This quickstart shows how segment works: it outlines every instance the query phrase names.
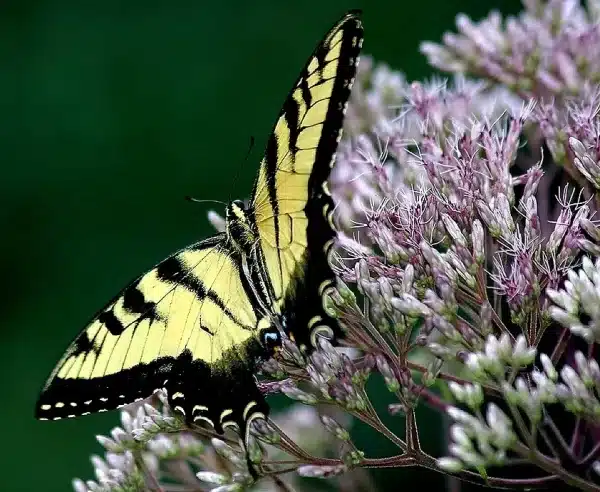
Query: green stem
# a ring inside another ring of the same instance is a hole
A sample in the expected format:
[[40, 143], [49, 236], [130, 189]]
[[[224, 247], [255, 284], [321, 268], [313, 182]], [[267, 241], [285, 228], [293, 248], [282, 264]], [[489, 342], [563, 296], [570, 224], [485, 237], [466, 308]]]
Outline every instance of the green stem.
[[595, 485], [580, 477], [569, 472], [552, 460], [542, 454], [538, 451], [531, 449], [519, 442], [518, 442], [513, 446], [513, 450], [522, 456], [526, 457], [534, 464], [546, 471], [557, 476], [564, 482], [581, 490], [588, 492], [600, 492], [600, 486]]
[[360, 412], [351, 412], [354, 416], [373, 428], [375, 430], [386, 436], [388, 439], [404, 451], [407, 451], [407, 447], [406, 443], [384, 425], [376, 414], [373, 416]]
[[137, 467], [142, 474], [144, 481], [151, 491], [156, 492], [164, 492], [162, 487], [160, 485], [157, 478], [150, 472], [146, 466], [140, 453], [137, 451], [133, 453], [135, 462]]

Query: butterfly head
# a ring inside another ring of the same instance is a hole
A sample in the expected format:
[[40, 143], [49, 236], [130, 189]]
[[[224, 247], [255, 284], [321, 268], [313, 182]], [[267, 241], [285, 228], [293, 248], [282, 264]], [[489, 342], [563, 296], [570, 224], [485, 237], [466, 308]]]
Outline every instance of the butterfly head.
[[226, 225], [225, 230], [229, 240], [242, 251], [248, 251], [248, 248], [256, 242], [256, 234], [251, 225], [246, 207], [242, 201], [238, 200], [234, 200], [227, 205], [225, 213]]

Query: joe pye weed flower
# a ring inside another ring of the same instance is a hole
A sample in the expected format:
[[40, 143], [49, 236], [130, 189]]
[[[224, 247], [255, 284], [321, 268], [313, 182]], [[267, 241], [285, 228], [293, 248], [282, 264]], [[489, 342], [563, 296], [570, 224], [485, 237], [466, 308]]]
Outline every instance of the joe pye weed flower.
[[[521, 15], [504, 19], [496, 12], [478, 23], [457, 15], [458, 33], [445, 34], [442, 44], [423, 43], [422, 50], [433, 66], [453, 75], [452, 81], [407, 82], [402, 75], [363, 56], [346, 116], [345, 130], [330, 181], [336, 207], [338, 235], [334, 266], [338, 279], [337, 289], [324, 300], [329, 311], [338, 319], [345, 335], [338, 348], [322, 338], [313, 353], [304, 354], [288, 339], [278, 357], [263, 364], [261, 389], [266, 393], [281, 393], [294, 402], [286, 411], [253, 423], [250, 457], [265, 477], [256, 485], [246, 469], [246, 459], [235, 434], [217, 436], [186, 428], [160, 395], [122, 411], [121, 426], [99, 440], [106, 450], [105, 457], [93, 457], [96, 481], [74, 480], [75, 491], [208, 490], [218, 491], [311, 489], [299, 476], [336, 480], [346, 490], [371, 489], [368, 468], [421, 466], [473, 482], [514, 489], [558, 487], [565, 484], [587, 491], [600, 491], [600, 369], [597, 356], [600, 339], [600, 229], [596, 217], [600, 199], [600, 1], [524, 0]], [[448, 420], [446, 456], [434, 456], [421, 447], [419, 406], [435, 407]], [[352, 422], [358, 420], [395, 445], [398, 452], [385, 458], [372, 458], [352, 441]], [[384, 409], [374, 408], [369, 380], [381, 377], [393, 401]], [[382, 412], [394, 414], [398, 425], [383, 425]], [[209, 217], [216, 228], [222, 227], [222, 220], [214, 213]]]

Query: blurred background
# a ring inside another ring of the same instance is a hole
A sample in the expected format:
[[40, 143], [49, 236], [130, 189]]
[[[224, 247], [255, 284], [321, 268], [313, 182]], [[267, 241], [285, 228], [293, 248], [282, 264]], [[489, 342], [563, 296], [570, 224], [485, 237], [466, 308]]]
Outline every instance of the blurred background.
[[[90, 316], [131, 279], [173, 251], [213, 232], [205, 217], [210, 206], [186, 203], [184, 195], [220, 200], [247, 197], [263, 146], [284, 98], [309, 54], [334, 21], [350, 8], [363, 8], [366, 37], [363, 51], [405, 73], [409, 80], [425, 78], [433, 74], [418, 51], [420, 40], [439, 40], [444, 31], [454, 29], [454, 15], [462, 11], [478, 19], [494, 8], [508, 14], [519, 11], [518, 0], [431, 0], [386, 2], [377, 0], [221, 1], [90, 0], [86, 2], [55, 0], [8, 0], [0, 3], [0, 191], [0, 274], [5, 280], [0, 286], [0, 354], [2, 433], [0, 491], [42, 490], [47, 492], [69, 490], [71, 477], [93, 478], [88, 455], [102, 451], [93, 436], [108, 432], [119, 420], [116, 412], [51, 423], [34, 421], [33, 412], [38, 392], [59, 357]], [[375, 473], [382, 490], [410, 490], [411, 483], [444, 490], [444, 477], [424, 471], [399, 470]], [[358, 428], [355, 442], [370, 457], [395, 451]], [[422, 427], [423, 437], [441, 445], [440, 426]], [[243, 162], [252, 135], [257, 141], [250, 158]]]

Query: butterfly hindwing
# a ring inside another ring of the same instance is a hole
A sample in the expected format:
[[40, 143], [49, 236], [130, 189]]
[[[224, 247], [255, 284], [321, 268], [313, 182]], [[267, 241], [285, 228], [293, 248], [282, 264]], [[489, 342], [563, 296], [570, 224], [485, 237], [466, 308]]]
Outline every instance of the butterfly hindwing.
[[356, 12], [350, 12], [335, 25], [311, 56], [286, 100], [276, 123], [259, 170], [250, 206], [260, 238], [260, 247], [276, 306], [287, 318], [288, 331], [300, 345], [310, 346], [315, 330], [325, 326], [337, 331], [337, 325], [322, 309], [322, 294], [334, 283], [334, 275], [328, 262], [328, 254], [335, 235], [332, 222], [333, 204], [326, 185], [341, 135], [344, 113], [354, 77], [362, 40], [362, 26]]
[[188, 377], [186, 367], [204, 377], [195, 383], [206, 384], [212, 373], [222, 373], [232, 364], [231, 359], [246, 361], [249, 340], [257, 329], [258, 319], [234, 253], [227, 248], [222, 234], [179, 251], [133, 282], [97, 314], [71, 345], [46, 384], [38, 403], [36, 415], [40, 418], [53, 419], [115, 408], [151, 394], [156, 389], [178, 384], [179, 379]]

